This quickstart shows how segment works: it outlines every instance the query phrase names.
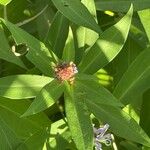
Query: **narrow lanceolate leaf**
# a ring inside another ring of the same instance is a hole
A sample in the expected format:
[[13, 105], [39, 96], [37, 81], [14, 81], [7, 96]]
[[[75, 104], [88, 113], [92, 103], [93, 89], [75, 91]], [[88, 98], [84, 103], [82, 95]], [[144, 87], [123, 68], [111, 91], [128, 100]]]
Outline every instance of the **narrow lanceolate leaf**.
[[76, 93], [76, 91], [73, 86], [71, 86], [67, 83], [66, 82], [65, 100], [65, 104], [67, 120], [69, 125], [69, 128], [71, 132], [73, 139], [76, 145], [77, 149], [82, 150], [89, 150], [93, 149], [93, 131], [91, 123], [89, 114], [86, 106], [84, 97], [80, 96], [80, 94], [78, 93]]
[[55, 16], [53, 21], [51, 25], [48, 33], [46, 39], [45, 37], [45, 41], [48, 47], [51, 48], [58, 57], [61, 58], [62, 54], [66, 39], [67, 39], [67, 37], [69, 29], [69, 20], [65, 17], [58, 11]]
[[132, 3], [134, 7], [134, 11], [142, 10], [150, 7], [150, 1], [148, 0], [96, 0], [96, 6], [97, 10], [109, 10], [122, 12], [126, 12], [131, 4]]
[[60, 81], [54, 80], [52, 82], [48, 84], [43, 88], [42, 89], [36, 97], [32, 104], [30, 106], [27, 110], [22, 116], [23, 117], [35, 114], [40, 112], [48, 108], [54, 104], [58, 98], [62, 95], [64, 87], [63, 83], [60, 83]]
[[12, 52], [7, 40], [5, 35], [4, 32], [3, 28], [0, 26], [0, 58], [12, 63], [13, 63], [23, 68], [26, 68], [22, 61], [16, 56], [15, 56], [13, 52]]
[[[94, 31], [85, 27], [79, 26], [81, 27], [77, 27], [76, 26], [74, 35], [75, 37], [77, 46], [76, 53], [76, 62], [79, 63], [83, 55], [83, 54], [87, 48], [91, 46], [95, 43], [99, 36], [98, 33], [97, 33]], [[95, 19], [97, 21], [96, 15], [97, 17], [96, 11], [95, 4], [94, 0], [82, 0], [81, 2], [85, 5], [91, 14]]]
[[79, 75], [76, 81], [76, 85], [79, 93], [85, 97], [87, 99], [91, 101], [93, 101], [98, 104], [104, 104], [114, 106], [123, 106], [108, 90], [103, 87], [102, 86], [99, 82], [100, 81], [92, 78], [94, 77], [90, 76], [84, 75]]
[[95, 116], [104, 122], [107, 122], [110, 126], [111, 129], [115, 134], [128, 140], [130, 140], [144, 145], [150, 147], [150, 139], [140, 126], [138, 125], [134, 119], [133, 119], [126, 113], [120, 109], [116, 107], [105, 105], [101, 105], [97, 104], [93, 101], [91, 101], [87, 100], [88, 107]]
[[[150, 43], [150, 18], [149, 20], [150, 16], [150, 9], [146, 9], [148, 10], [143, 10], [138, 12], [138, 14], [140, 18], [142, 24], [144, 28], [146, 33]], [[150, 4], [150, 1], [149, 2]]]
[[21, 142], [13, 130], [9, 127], [5, 121], [1, 116], [0, 114], [0, 149], [5, 150], [12, 150], [16, 149], [16, 148]]
[[41, 89], [43, 87], [47, 84], [51, 82], [52, 80], [52, 78], [42, 76], [34, 75], [15, 75], [13, 76], [9, 76], [1, 78], [0, 79], [0, 96], [1, 96], [13, 99], [19, 99], [32, 98], [36, 96], [37, 94]]
[[150, 87], [150, 59], [149, 61], [150, 55], [150, 48], [145, 50], [135, 59], [135, 60], [131, 65], [122, 78], [116, 87], [114, 91], [114, 95], [125, 104], [132, 103], [134, 102], [137, 103], [136, 101], [136, 97], [139, 97], [140, 94], [144, 92], [144, 91]]
[[103, 67], [108, 63], [113, 60], [116, 55], [120, 52], [127, 38], [131, 22], [132, 15], [133, 11], [133, 9], [132, 4], [128, 12], [119, 22], [102, 33], [100, 37], [96, 42], [87, 52], [83, 58], [83, 59], [79, 65], [79, 70], [82, 72], [84, 72], [92, 74], [99, 70], [99, 69]]
[[29, 49], [29, 50], [26, 56], [33, 64], [45, 74], [47, 75], [51, 75], [52, 76], [53, 71], [51, 67], [51, 63], [56, 60], [55, 55], [54, 55], [51, 50], [51, 53], [49, 52], [50, 50], [47, 49], [44, 44], [26, 32], [9, 22], [1, 18], [0, 20], [3, 22], [11, 33], [16, 43], [19, 44], [21, 43], [26, 44]]
[[82, 26], [84, 26], [93, 30], [99, 33], [101, 33], [101, 31], [98, 25], [90, 13], [87, 9], [80, 1], [81, 0], [52, 0], [57, 9], [66, 17], [71, 21], [76, 24]]
[[0, 4], [5, 6], [11, 2], [13, 0], [0, 0]]
[[69, 28], [69, 32], [67, 40], [64, 48], [63, 53], [62, 59], [66, 62], [74, 61], [75, 54], [75, 50], [74, 43], [73, 34], [71, 28]]

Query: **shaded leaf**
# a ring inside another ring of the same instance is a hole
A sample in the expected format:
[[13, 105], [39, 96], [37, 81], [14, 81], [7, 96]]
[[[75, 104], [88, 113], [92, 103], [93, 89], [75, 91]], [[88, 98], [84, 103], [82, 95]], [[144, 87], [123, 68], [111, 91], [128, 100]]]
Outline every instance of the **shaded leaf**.
[[75, 85], [78, 90], [78, 94], [79, 92], [82, 98], [82, 95], [86, 99], [93, 101], [98, 104], [104, 104], [114, 106], [123, 106], [108, 90], [103, 87], [102, 86], [99, 82], [99, 80], [95, 79], [91, 76], [83, 75], [79, 75]]
[[126, 12], [131, 4], [132, 3], [134, 7], [134, 11], [142, 10], [150, 7], [150, 1], [148, 0], [136, 0], [138, 1], [134, 0], [96, 0], [96, 6], [97, 10], [109, 10], [122, 12]]
[[149, 83], [150, 75], [150, 60], [149, 62], [150, 54], [150, 49], [146, 49], [135, 59], [129, 68], [125, 73], [120, 81], [116, 87], [114, 91], [114, 95], [125, 104], [132, 103], [130, 104], [137, 103], [136, 98], [137, 97], [143, 93], [144, 91], [150, 87]]
[[141, 111], [140, 118], [140, 124], [148, 135], [150, 136], [150, 127], [149, 129], [150, 125], [150, 117], [149, 119], [150, 111], [149, 112], [150, 105], [150, 89], [146, 91], [143, 96], [143, 101], [141, 109], [140, 113]]
[[65, 41], [66, 41], [69, 29], [69, 20], [66, 18], [58, 11], [55, 16], [53, 21], [51, 25], [48, 33], [46, 39], [45, 37], [45, 41], [49, 48], [53, 48], [51, 49], [53, 50], [55, 54], [57, 54], [58, 57], [61, 58], [64, 46], [65, 46]]
[[119, 108], [107, 105], [102, 105], [97, 104], [93, 101], [91, 101], [87, 100], [88, 107], [95, 116], [104, 122], [109, 124], [111, 129], [115, 134], [128, 140], [130, 140], [147, 146], [150, 147], [150, 140], [149, 138], [143, 130], [136, 122], [134, 119], [133, 119], [126, 113], [120, 109]]
[[80, 25], [80, 26], [84, 26], [93, 30], [99, 33], [101, 33], [101, 31], [98, 25], [92, 16], [87, 9], [80, 1], [80, 0], [52, 0], [57, 9], [66, 17], [74, 23]]
[[[37, 132], [41, 131], [44, 128], [49, 127], [51, 123], [47, 117], [47, 116], [43, 114], [39, 114], [31, 117], [25, 118], [20, 118], [20, 115], [26, 110], [30, 103], [30, 101], [26, 100], [22, 100], [20, 101], [16, 100], [12, 100], [0, 97], [0, 121], [1, 129], [0, 131], [4, 130], [4, 131], [6, 130], [5, 135], [8, 137], [10, 144], [14, 144], [13, 145], [17, 144], [18, 140], [22, 142], [26, 141], [29, 137]], [[6, 139], [4, 138], [1, 140], [0, 141], [1, 145], [0, 146], [1, 149], [3, 149], [4, 143], [1, 143], [2, 142]], [[17, 149], [17, 147], [13, 147], [12, 150]], [[0, 134], [1, 137], [3, 135], [1, 134]], [[9, 145], [6, 146], [9, 147]], [[20, 142], [19, 144], [21, 144]], [[8, 149], [10, 150], [10, 148]]]
[[3, 150], [12, 150], [16, 149], [16, 148], [21, 141], [19, 140], [17, 136], [11, 128], [10, 130], [10, 128], [7, 124], [3, 119], [3, 117], [2, 119], [0, 115], [0, 148]]

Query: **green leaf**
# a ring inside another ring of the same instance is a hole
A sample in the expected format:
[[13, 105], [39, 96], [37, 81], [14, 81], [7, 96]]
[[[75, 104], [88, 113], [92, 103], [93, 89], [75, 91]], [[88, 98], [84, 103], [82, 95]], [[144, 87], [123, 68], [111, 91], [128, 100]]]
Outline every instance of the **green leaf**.
[[[40, 150], [46, 150], [57, 149], [56, 147], [61, 147], [61, 149], [58, 149], [59, 150], [63, 149], [62, 148], [61, 146], [63, 145], [58, 145], [59, 141], [58, 142], [57, 137], [61, 135], [62, 136], [64, 137], [62, 138], [67, 138], [69, 136], [69, 139], [70, 140], [71, 140], [70, 135], [70, 133], [71, 132], [67, 131], [68, 128], [65, 122], [61, 119], [62, 120], [57, 121], [53, 123], [52, 123], [50, 128], [48, 127], [41, 130], [37, 132], [36, 132], [30, 136], [30, 137], [21, 144], [19, 146], [17, 149], [18, 150], [31, 150], [35, 149]], [[66, 133], [67, 133], [69, 132], [69, 135], [68, 135], [66, 137]], [[69, 140], [68, 142], [69, 144]], [[57, 141], [58, 143], [56, 143]]]
[[[142, 23], [146, 33], [150, 43], [150, 19], [149, 21], [150, 15], [150, 9], [146, 9], [148, 10], [143, 10], [138, 12], [139, 18], [140, 16], [141, 23]], [[149, 1], [149, 3], [150, 3], [150, 2]]]
[[[87, 28], [80, 26], [82, 27], [76, 27], [75, 32], [74, 30], [74, 34], [76, 41], [77, 46], [76, 53], [76, 60], [78, 64], [80, 62], [83, 55], [83, 54], [87, 48], [93, 45], [98, 38], [99, 36], [96, 32]], [[97, 21], [96, 15], [97, 17], [96, 10], [94, 0], [82, 0], [81, 2], [85, 5], [91, 14], [95, 19]]]
[[0, 145], [1, 149], [6, 150], [12, 150], [16, 149], [16, 148], [21, 141], [19, 140], [17, 136], [11, 128], [10, 130], [10, 128], [7, 124], [3, 119], [3, 117], [2, 119], [0, 115]]
[[120, 81], [116, 87], [114, 91], [114, 95], [125, 104], [131, 103], [137, 103], [136, 98], [137, 97], [141, 94], [147, 89], [150, 87], [149, 81], [150, 77], [150, 60], [149, 62], [150, 54], [150, 48], [145, 50], [135, 59], [135, 60], [131, 65], [127, 71], [125, 73]]
[[84, 26], [93, 30], [99, 33], [101, 33], [101, 31], [98, 25], [90, 13], [87, 9], [80, 1], [81, 0], [52, 0], [57, 9], [66, 17], [74, 23], [80, 25], [80, 26]]
[[36, 97], [32, 104], [30, 106], [27, 110], [22, 116], [23, 117], [35, 114], [40, 112], [48, 108], [53, 105], [56, 101], [57, 100], [58, 100], [61, 95], [62, 95], [64, 87], [63, 83], [60, 83], [60, 81], [54, 80], [48, 84], [44, 87], [42, 89]]
[[11, 50], [10, 46], [9, 45], [3, 30], [1, 26], [0, 27], [0, 58], [5, 60], [9, 62], [11, 62], [21, 67], [26, 69], [25, 65], [23, 63], [19, 58], [20, 57], [15, 56]]
[[134, 11], [142, 10], [150, 7], [150, 1], [148, 0], [96, 0], [95, 5], [96, 3], [96, 9], [99, 10], [109, 10], [122, 12], [126, 12], [131, 4], [132, 3], [134, 7]]
[[[4, 145], [5, 146], [2, 142], [4, 142], [5, 138], [9, 138], [7, 139], [10, 141], [7, 141], [13, 146], [18, 143], [18, 140], [22, 142], [26, 141], [30, 136], [42, 130], [43, 130], [43, 128], [49, 127], [51, 123], [46, 115], [42, 114], [35, 115], [31, 117], [25, 118], [20, 118], [20, 116], [25, 110], [29, 106], [30, 102], [29, 100], [22, 100], [20, 101], [16, 100], [12, 100], [0, 97], [0, 124], [1, 128], [0, 132], [5, 134], [5, 137], [2, 138], [4, 139], [1, 139], [0, 138], [1, 148], [2, 150]], [[13, 148], [9, 148], [8, 150], [12, 149], [13, 150], [18, 148], [14, 147]], [[0, 134], [0, 136], [1, 138], [3, 134]], [[9, 147], [8, 142], [7, 145], [6, 146]], [[5, 150], [5, 148], [4, 149]]]
[[107, 105], [99, 105], [92, 101], [87, 100], [88, 107], [95, 116], [104, 122], [108, 123], [110, 125], [110, 129], [117, 135], [126, 139], [129, 140], [145, 145], [149, 147], [150, 147], [150, 140], [149, 138], [139, 125], [137, 124], [135, 120], [130, 117], [130, 116], [120, 109], [119, 108]]
[[71, 28], [69, 28], [69, 34], [64, 48], [63, 52], [63, 56], [62, 57], [63, 61], [67, 62], [74, 61], [75, 54], [75, 50], [74, 43], [73, 34]]
[[53, 21], [50, 27], [49, 31], [45, 40], [46, 43], [49, 48], [51, 47], [55, 54], [60, 58], [61, 58], [64, 46], [65, 46], [65, 42], [67, 38], [69, 29], [69, 20], [66, 18], [58, 11], [55, 16]]
[[99, 69], [103, 67], [108, 63], [113, 60], [116, 55], [120, 52], [127, 38], [131, 22], [132, 15], [133, 11], [133, 9], [132, 4], [128, 12], [119, 22], [102, 33], [100, 37], [96, 42], [87, 52], [83, 58], [83, 59], [79, 65], [79, 71], [88, 73], [92, 74], [99, 70]]
[[11, 2], [13, 0], [0, 0], [0, 4], [5, 6]]
[[0, 96], [7, 97], [7, 98], [16, 99], [31, 98], [35, 97], [37, 94], [41, 89], [43, 87], [47, 84], [51, 82], [52, 80], [52, 78], [42, 76], [34, 75], [15, 75], [13, 76], [9, 76], [1, 78], [0, 79]]
[[[131, 64], [141, 52], [144, 49], [138, 44], [141, 42], [137, 41], [136, 41], [129, 35], [127, 40], [122, 50], [117, 56], [112, 63], [113, 63], [114, 68], [115, 72], [113, 76], [113, 83], [115, 87], [118, 82], [119, 82], [123, 75], [127, 70]], [[131, 29], [130, 30], [131, 32]], [[139, 33], [138, 34], [139, 36]]]
[[51, 135], [48, 142], [51, 148], [53, 148], [57, 150], [65, 150], [70, 147], [67, 146], [69, 146], [70, 140], [72, 140], [70, 132], [68, 129], [68, 127], [66, 123], [65, 121], [64, 123], [64, 119], [67, 119], [65, 118], [63, 119], [61, 119], [55, 122], [51, 125]]
[[22, 43], [27, 44], [27, 45], [29, 49], [28, 53], [26, 55], [27, 58], [38, 68], [44, 73], [47, 75], [51, 76], [53, 75], [53, 71], [51, 67], [52, 62], [53, 62], [57, 59], [55, 55], [54, 55], [51, 50], [51, 53], [49, 52], [50, 50], [47, 49], [44, 44], [29, 34], [23, 30], [19, 28], [11, 23], [0, 18], [0, 20], [4, 23], [11, 33], [16, 43], [18, 44]]
[[123, 106], [113, 95], [98, 82], [99, 80], [94, 79], [92, 76], [82, 75], [78, 75], [78, 79], [76, 80], [75, 85], [78, 90], [78, 94], [79, 92], [82, 98], [82, 96], [86, 99], [93, 101], [98, 104], [104, 104], [114, 106]]
[[149, 102], [150, 94], [150, 89], [146, 91], [143, 96], [143, 101], [141, 109], [140, 113], [141, 111], [140, 118], [140, 124], [148, 135], [150, 136], [150, 127], [149, 129], [150, 123], [150, 117], [149, 119], [150, 111], [149, 112], [150, 104], [150, 100]]
[[50, 131], [49, 131], [50, 129], [48, 128], [46, 129], [44, 129], [37, 132], [32, 135], [26, 140], [17, 147], [17, 150], [31, 150], [35, 149], [40, 150], [44, 150], [44, 149], [48, 150], [50, 149], [46, 149], [46, 145], [50, 135]]
[[89, 150], [93, 149], [93, 132], [92, 125], [90, 119], [89, 113], [86, 106], [85, 101], [83, 98], [81, 99], [78, 98], [78, 93], [76, 93], [76, 92], [73, 86], [72, 86], [67, 83], [66, 82], [65, 100], [65, 104], [67, 120], [69, 125], [69, 128], [71, 132], [73, 139], [76, 145], [77, 149], [82, 150]]

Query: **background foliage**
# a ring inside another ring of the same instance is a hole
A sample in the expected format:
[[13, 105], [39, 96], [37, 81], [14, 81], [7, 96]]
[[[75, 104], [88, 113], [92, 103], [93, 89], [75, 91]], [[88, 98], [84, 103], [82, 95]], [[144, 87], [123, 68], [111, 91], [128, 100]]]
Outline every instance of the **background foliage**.
[[[150, 150], [150, 110], [150, 47], [150, 1], [148, 0], [57, 0], [0, 0], [0, 102], [0, 150], [67, 150], [65, 149], [74, 150], [92, 150], [94, 146], [94, 142], [93, 123], [97, 128], [107, 122], [110, 126], [109, 132], [111, 132], [114, 138], [110, 147], [103, 145], [103, 149], [126, 150]], [[54, 65], [61, 62], [69, 62], [72, 61], [77, 65], [78, 72], [75, 76], [74, 84], [70, 85], [68, 81], [59, 82], [56, 78], [54, 72]]]

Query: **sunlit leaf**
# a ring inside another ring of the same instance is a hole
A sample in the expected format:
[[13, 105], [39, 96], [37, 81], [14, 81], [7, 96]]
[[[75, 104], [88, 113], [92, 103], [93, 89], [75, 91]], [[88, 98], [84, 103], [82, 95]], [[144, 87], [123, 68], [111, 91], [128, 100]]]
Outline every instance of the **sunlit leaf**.
[[24, 43], [22, 44], [27, 44], [27, 45], [29, 49], [28, 54], [27, 52], [26, 56], [33, 64], [47, 75], [51, 76], [53, 75], [53, 71], [51, 67], [52, 63], [56, 61], [56, 56], [51, 52], [51, 53], [49, 52], [50, 50], [47, 49], [44, 44], [26, 32], [20, 28], [19, 28], [11, 23], [2, 19], [0, 19], [6, 26], [8, 28], [12, 35], [14, 39], [17, 44]]
[[0, 58], [5, 60], [9, 62], [11, 62], [21, 67], [26, 69], [26, 68], [22, 61], [16, 56], [15, 56], [10, 47], [7, 40], [5, 35], [4, 32], [4, 31], [0, 25]]
[[47, 84], [51, 82], [52, 80], [52, 78], [42, 76], [34, 75], [15, 75], [13, 76], [9, 76], [1, 78], [0, 79], [0, 96], [7, 97], [7, 98], [16, 99], [31, 98], [35, 97], [41, 89], [43, 87]]
[[87, 52], [84, 56], [83, 59], [79, 65], [79, 70], [82, 72], [84, 72], [92, 74], [99, 70], [99, 69], [103, 67], [108, 63], [113, 60], [116, 55], [120, 52], [127, 38], [130, 27], [133, 10], [132, 4], [127, 14], [117, 23], [113, 26], [108, 29], [101, 34], [99, 39], [96, 42]]
[[74, 142], [75, 142], [78, 149], [86, 150], [89, 149], [89, 150], [93, 148], [93, 131], [88, 110], [87, 109], [85, 102], [85, 100], [78, 97], [78, 92], [77, 94], [73, 86], [71, 86], [67, 83], [66, 82], [65, 100], [65, 104], [67, 120], [69, 125], [69, 128], [71, 132]]
[[42, 89], [36, 97], [32, 104], [30, 106], [27, 110], [22, 116], [23, 117], [35, 114], [40, 112], [48, 108], [54, 104], [58, 98], [62, 95], [64, 86], [62, 82], [61, 84], [60, 81], [54, 80], [48, 84], [44, 87]]
[[13, 0], [0, 0], [0, 4], [5, 6], [11, 2]]

